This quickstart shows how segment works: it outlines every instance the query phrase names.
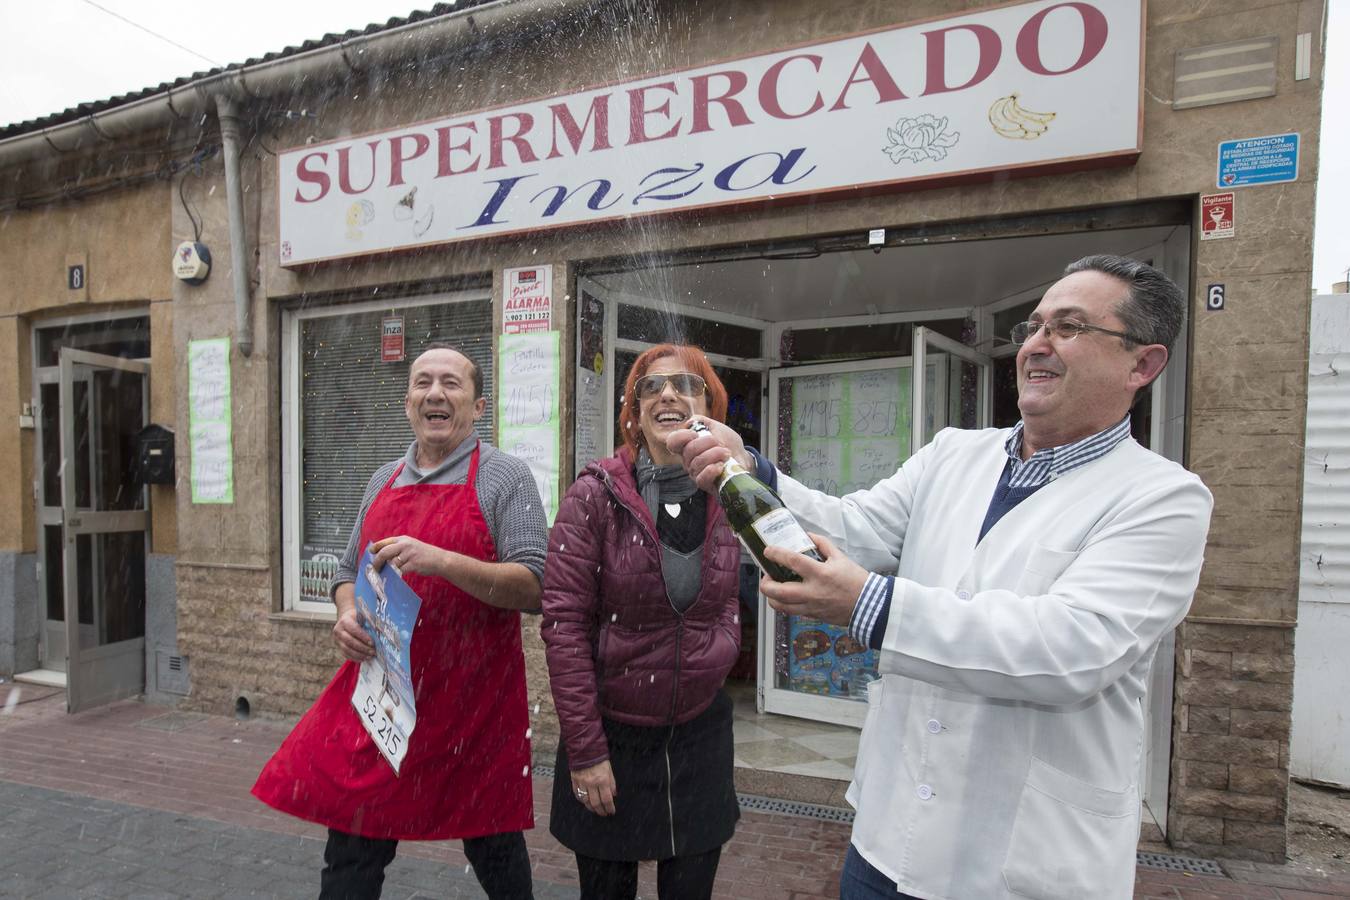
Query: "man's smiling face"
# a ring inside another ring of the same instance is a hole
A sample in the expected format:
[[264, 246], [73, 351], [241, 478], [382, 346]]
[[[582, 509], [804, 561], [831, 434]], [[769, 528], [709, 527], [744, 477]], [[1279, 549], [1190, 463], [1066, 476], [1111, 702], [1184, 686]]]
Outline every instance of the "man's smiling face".
[[[1090, 331], [1068, 340], [1048, 336], [1043, 327], [1023, 343], [1017, 355], [1018, 405], [1028, 429], [1054, 442], [1037, 441], [1039, 446], [1055, 446], [1097, 433], [1119, 421], [1128, 410], [1139, 383], [1136, 371], [1137, 353], [1117, 337]], [[1122, 281], [1098, 271], [1083, 271], [1064, 277], [1048, 290], [1029, 320], [1036, 324], [1064, 318], [1116, 331], [1127, 330], [1116, 311], [1129, 292]]]
[[474, 398], [473, 363], [461, 353], [447, 349], [435, 349], [424, 352], [414, 361], [409, 377], [409, 384], [405, 400], [405, 411], [421, 449], [432, 454], [448, 452], [468, 437], [473, 431], [474, 422], [483, 414], [486, 402], [482, 397]]

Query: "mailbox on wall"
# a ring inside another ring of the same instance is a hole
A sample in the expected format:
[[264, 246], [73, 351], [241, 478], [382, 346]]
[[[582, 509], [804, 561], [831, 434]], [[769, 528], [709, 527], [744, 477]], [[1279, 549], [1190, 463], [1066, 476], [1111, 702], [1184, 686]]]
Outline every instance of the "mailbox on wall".
[[150, 424], [140, 431], [137, 438], [137, 476], [140, 484], [173, 484], [175, 480], [175, 466], [174, 433], [172, 429], [156, 424]]

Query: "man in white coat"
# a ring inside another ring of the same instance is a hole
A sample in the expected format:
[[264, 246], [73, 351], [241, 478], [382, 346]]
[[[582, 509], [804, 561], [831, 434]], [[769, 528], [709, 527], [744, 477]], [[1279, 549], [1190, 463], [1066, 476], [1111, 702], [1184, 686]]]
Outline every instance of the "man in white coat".
[[677, 431], [670, 440], [701, 487], [709, 486], [732, 455], [772, 484], [816, 540], [824, 562], [774, 547], [767, 553], [803, 578], [794, 584], [762, 580], [761, 589], [776, 610], [848, 626], [857, 641], [879, 650], [881, 679], [872, 685], [849, 800], [858, 810], [841, 881], [843, 899], [1131, 898], [1138, 836], [1147, 675], [1160, 641], [1185, 616], [1198, 580], [1213, 500], [1198, 478], [1131, 439], [1128, 413], [1136, 395], [1160, 374], [1183, 321], [1184, 295], [1161, 271], [1125, 257], [1093, 256], [1074, 262], [1044, 296], [1029, 320], [1014, 328], [1021, 421], [1010, 430], [944, 430], [879, 485], [839, 499], [808, 489], [744, 447], [733, 431], [710, 420], [711, 435]]

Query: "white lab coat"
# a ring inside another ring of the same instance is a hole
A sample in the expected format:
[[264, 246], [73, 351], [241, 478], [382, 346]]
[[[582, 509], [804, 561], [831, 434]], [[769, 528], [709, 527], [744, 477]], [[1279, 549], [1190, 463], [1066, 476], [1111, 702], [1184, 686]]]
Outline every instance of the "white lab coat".
[[869, 705], [848, 800], [857, 810], [852, 840], [862, 856], [909, 893], [930, 900], [1131, 898], [1138, 834], [1147, 673], [1160, 639], [1184, 618], [1197, 583], [1213, 502], [1199, 478], [1126, 438], [1103, 457], [1055, 479], [1005, 515], [977, 545], [979, 531], [1005, 463], [1007, 430], [962, 431], [949, 428], [876, 487], [836, 499], [781, 476], [780, 494], [809, 530], [827, 535], [868, 571], [898, 575], [879, 662], [883, 678], [869, 687]]

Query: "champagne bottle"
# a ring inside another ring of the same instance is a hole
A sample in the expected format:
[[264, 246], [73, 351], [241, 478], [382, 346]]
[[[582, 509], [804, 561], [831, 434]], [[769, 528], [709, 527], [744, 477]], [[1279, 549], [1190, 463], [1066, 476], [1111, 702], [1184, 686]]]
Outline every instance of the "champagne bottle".
[[[735, 459], [726, 462], [717, 484], [718, 495], [731, 527], [747, 550], [767, 574], [777, 582], [799, 581], [800, 577], [791, 570], [766, 558], [764, 552], [766, 545], [780, 546], [806, 555], [818, 561], [822, 560], [813, 543], [796, 519], [773, 490], [749, 472]], [[697, 433], [706, 433], [709, 429], [701, 422], [696, 422], [689, 427]]]

